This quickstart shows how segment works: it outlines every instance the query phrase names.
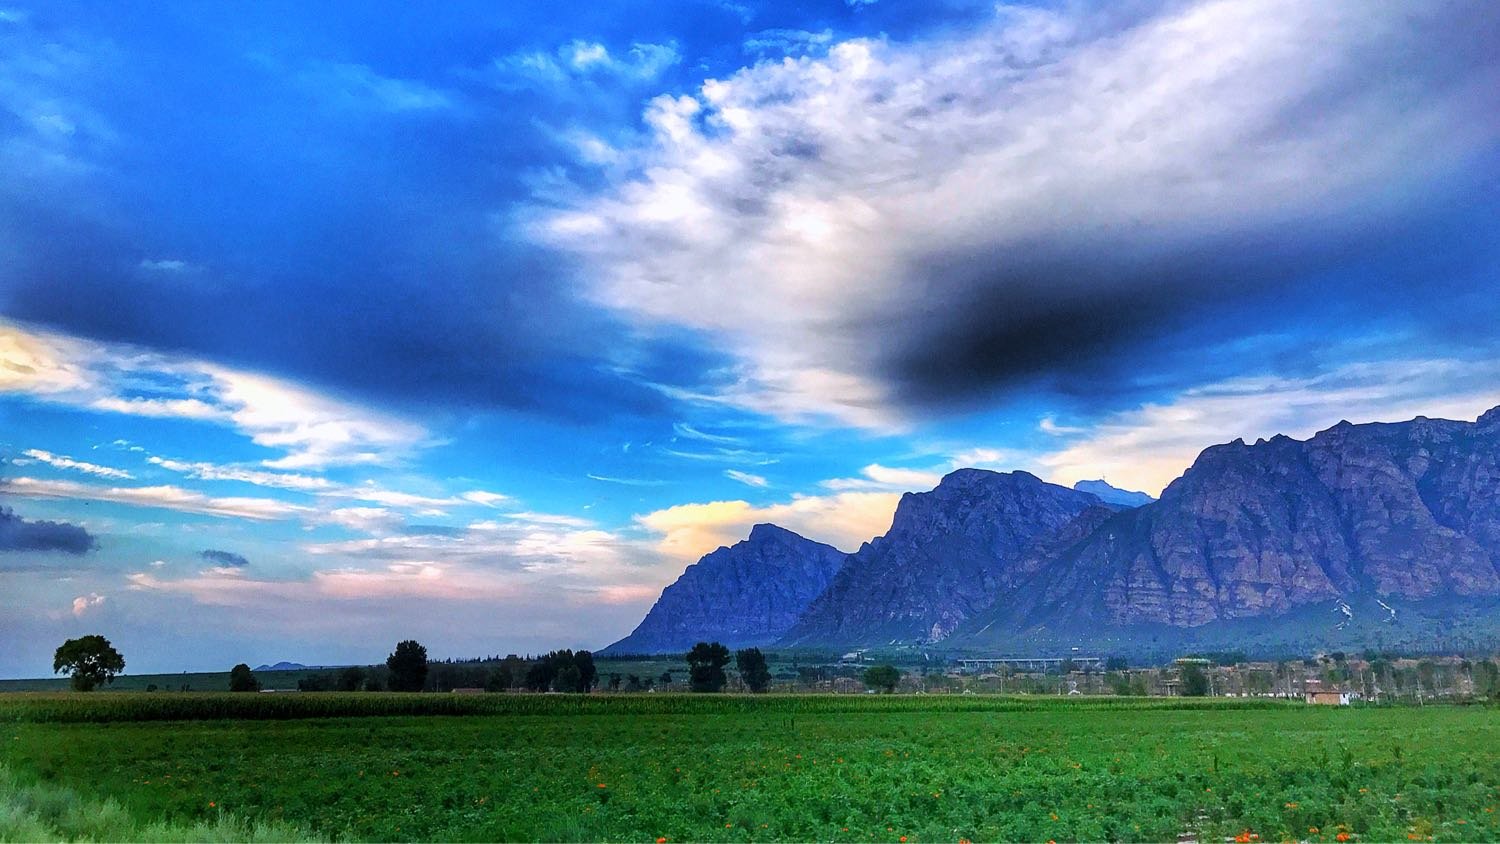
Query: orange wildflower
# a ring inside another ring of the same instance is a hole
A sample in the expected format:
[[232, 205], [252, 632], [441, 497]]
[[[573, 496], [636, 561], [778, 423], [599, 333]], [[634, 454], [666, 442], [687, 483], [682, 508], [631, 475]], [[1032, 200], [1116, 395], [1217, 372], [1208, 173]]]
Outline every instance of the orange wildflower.
[[214, 808], [216, 807], [216, 803], [212, 801], [211, 800], [208, 804], [209, 809], [210, 808]]
[[1335, 837], [1337, 842], [1345, 842], [1349, 841], [1351, 837], [1349, 833], [1341, 831]]
[[666, 844], [668, 838], [662, 837], [658, 837], [656, 840], [656, 844]]
[[907, 836], [902, 835], [904, 836], [900, 836], [899, 841], [903, 844], [907, 841]]
[[601, 782], [597, 784], [597, 788], [598, 788], [602, 789], [607, 787], [606, 784]]

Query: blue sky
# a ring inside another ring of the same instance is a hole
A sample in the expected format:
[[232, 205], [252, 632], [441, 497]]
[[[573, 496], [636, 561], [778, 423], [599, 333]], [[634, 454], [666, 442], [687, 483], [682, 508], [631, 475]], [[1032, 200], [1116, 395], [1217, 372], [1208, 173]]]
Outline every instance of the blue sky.
[[1060, 483], [1098, 477], [1156, 494], [1209, 443], [1284, 432], [1302, 437], [1342, 419], [1471, 418], [1499, 402], [1500, 10], [1484, 1], [1413, 5], [1354, 2], [798, 3], [670, 1], [650, 4], [182, 4], [0, 3], [0, 677], [44, 675], [62, 638], [97, 631], [113, 638], [135, 671], [223, 669], [238, 661], [368, 662], [413, 635], [440, 657], [602, 646], [626, 633], [686, 563], [768, 520], [850, 550], [886, 528], [896, 498], [960, 466], [1027, 470]]

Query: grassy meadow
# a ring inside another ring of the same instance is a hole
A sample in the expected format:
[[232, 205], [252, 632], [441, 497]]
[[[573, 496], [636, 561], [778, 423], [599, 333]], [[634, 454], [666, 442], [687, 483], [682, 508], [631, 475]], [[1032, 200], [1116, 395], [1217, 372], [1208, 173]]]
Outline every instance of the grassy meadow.
[[357, 840], [482, 840], [743, 841], [776, 839], [867, 842], [991, 840], [1212, 840], [1500, 840], [1500, 710], [1485, 707], [1329, 708], [1251, 701], [961, 696], [401, 695], [125, 695], [16, 695], [0, 697], [0, 764], [10, 771], [9, 789], [49, 789], [108, 804], [123, 833], [57, 837], [142, 838], [129, 832], [165, 822], [179, 829], [269, 829], [292, 835]]

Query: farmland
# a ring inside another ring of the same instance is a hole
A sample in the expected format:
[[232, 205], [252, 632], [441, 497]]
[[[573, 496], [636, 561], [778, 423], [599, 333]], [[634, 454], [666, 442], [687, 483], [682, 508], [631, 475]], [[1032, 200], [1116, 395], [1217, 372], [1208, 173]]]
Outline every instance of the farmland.
[[146, 695], [19, 695], [0, 698], [0, 762], [25, 782], [111, 799], [139, 823], [207, 824], [226, 815], [321, 836], [357, 839], [728, 841], [775, 839], [900, 842], [979, 840], [1173, 840], [1187, 831], [1206, 841], [1254, 834], [1258, 840], [1500, 840], [1500, 711], [1484, 707], [1321, 709], [1292, 704], [959, 696], [730, 696]]

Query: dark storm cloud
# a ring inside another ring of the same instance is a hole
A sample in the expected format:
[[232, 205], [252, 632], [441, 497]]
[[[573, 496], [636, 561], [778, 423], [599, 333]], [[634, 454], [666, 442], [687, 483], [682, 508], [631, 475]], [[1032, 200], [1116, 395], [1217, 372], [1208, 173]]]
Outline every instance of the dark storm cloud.
[[[1500, 304], [1475, 300], [1494, 285], [1500, 129], [1500, 6], [1479, 1], [1424, 5], [1256, 2], [1136, 4], [1131, 14], [1112, 18], [1079, 5], [1057, 9], [1006, 7], [990, 25], [925, 41], [844, 43], [818, 60], [757, 66], [719, 83], [692, 105], [660, 106], [649, 116], [658, 134], [638, 148], [640, 168], [558, 218], [549, 236], [591, 262], [609, 304], [647, 319], [718, 332], [750, 370], [742, 403], [778, 406], [791, 416], [830, 414], [858, 423], [920, 419], [924, 410], [992, 401], [999, 390], [1027, 383], [1107, 404], [1170, 384], [1188, 386], [1224, 368], [1255, 371], [1262, 361], [1213, 359], [1228, 347], [1270, 333], [1329, 341], [1401, 331], [1442, 349], [1453, 300], [1496, 314]], [[816, 156], [781, 155], [789, 141]]]
[[249, 560], [242, 555], [228, 551], [213, 549], [207, 549], [200, 552], [200, 557], [206, 561], [215, 565], [241, 568], [249, 565]]
[[35, 552], [45, 552], [52, 551], [82, 556], [96, 547], [96, 540], [81, 526], [66, 523], [49, 521], [28, 521], [17, 515], [8, 507], [0, 506], [0, 551]]

